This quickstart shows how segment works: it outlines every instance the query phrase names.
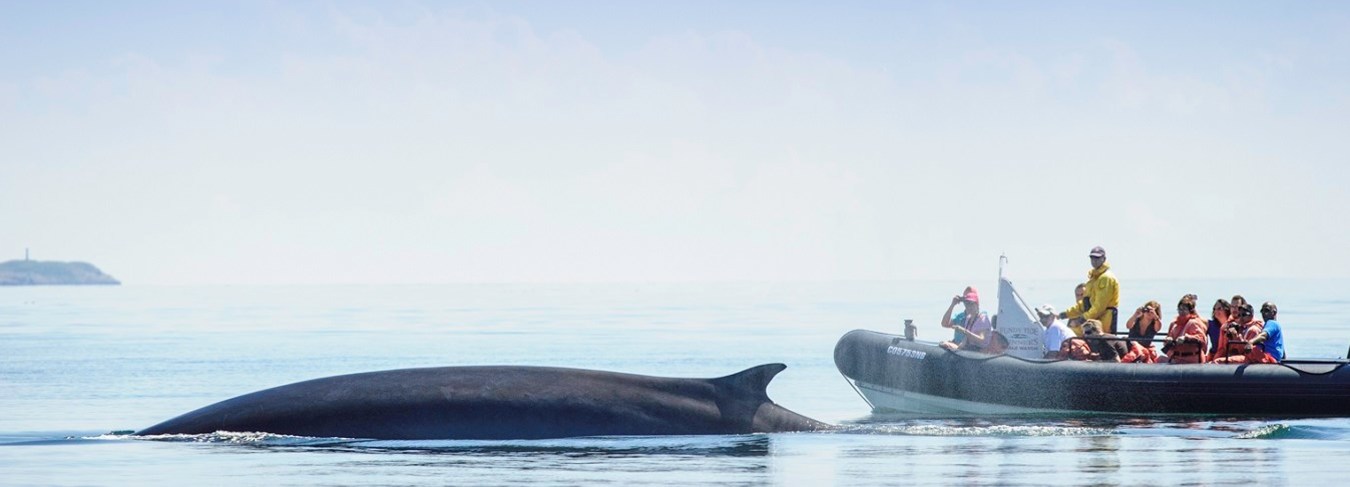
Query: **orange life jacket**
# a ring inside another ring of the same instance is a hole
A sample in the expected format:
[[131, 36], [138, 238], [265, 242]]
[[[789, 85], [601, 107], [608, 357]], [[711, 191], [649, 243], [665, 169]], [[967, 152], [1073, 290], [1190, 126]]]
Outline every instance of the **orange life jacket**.
[[1144, 346], [1137, 342], [1129, 342], [1130, 350], [1126, 355], [1121, 358], [1121, 362], [1126, 363], [1156, 363], [1158, 356], [1156, 349], [1150, 346]]
[[[1215, 352], [1217, 357], [1226, 347], [1229, 354], [1214, 359], [1214, 363], [1247, 363], [1251, 364], [1258, 363], [1279, 363], [1259, 346], [1253, 346], [1248, 349], [1245, 345], [1234, 344], [1230, 347], [1227, 342], [1226, 333], [1221, 334], [1220, 351]], [[1241, 338], [1245, 342], [1253, 339], [1260, 335], [1264, 328], [1264, 323], [1259, 320], [1252, 320], [1246, 327]]]
[[1208, 344], [1206, 330], [1207, 324], [1194, 314], [1190, 314], [1177, 317], [1170, 327], [1167, 336], [1175, 340], [1166, 351], [1169, 363], [1202, 363], [1207, 361], [1206, 350]]
[[[1260, 333], [1263, 329], [1264, 323], [1258, 319], [1254, 319], [1245, 325], [1233, 321], [1224, 325], [1219, 334], [1219, 338], [1217, 344], [1214, 354], [1210, 359], [1216, 362], [1223, 358], [1234, 356], [1241, 356], [1246, 355], [1248, 351], [1243, 344], [1233, 343], [1230, 347], [1229, 333], [1228, 331], [1229, 327], [1236, 326], [1242, 331], [1243, 340], [1250, 340]], [[1250, 333], [1254, 327], [1256, 333]]]

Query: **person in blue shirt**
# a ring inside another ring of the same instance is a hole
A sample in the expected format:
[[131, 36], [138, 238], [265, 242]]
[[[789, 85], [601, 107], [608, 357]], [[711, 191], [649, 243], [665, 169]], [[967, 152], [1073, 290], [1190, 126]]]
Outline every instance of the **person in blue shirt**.
[[1264, 323], [1263, 331], [1256, 337], [1251, 340], [1252, 344], [1258, 346], [1277, 361], [1283, 361], [1285, 357], [1282, 329], [1276, 318], [1278, 310], [1276, 305], [1272, 302], [1265, 302], [1260, 309]]

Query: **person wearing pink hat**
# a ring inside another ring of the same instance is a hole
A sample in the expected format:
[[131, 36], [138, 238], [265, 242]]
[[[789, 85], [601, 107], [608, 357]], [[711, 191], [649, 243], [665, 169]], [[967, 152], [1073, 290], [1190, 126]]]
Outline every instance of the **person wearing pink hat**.
[[[978, 351], [982, 351], [988, 347], [993, 330], [992, 321], [986, 313], [980, 311], [978, 293], [974, 287], [968, 286], [961, 294], [954, 297], [944, 315], [941, 324], [945, 328], [950, 328], [955, 330], [954, 340], [940, 344], [945, 348], [952, 349], [957, 348]], [[964, 304], [964, 311], [953, 317], [952, 313], [958, 304]]]

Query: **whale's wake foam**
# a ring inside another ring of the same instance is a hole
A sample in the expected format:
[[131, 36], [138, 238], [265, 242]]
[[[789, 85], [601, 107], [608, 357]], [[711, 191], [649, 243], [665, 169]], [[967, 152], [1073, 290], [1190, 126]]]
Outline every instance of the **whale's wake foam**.
[[769, 454], [770, 438], [764, 434], [742, 435], [656, 436], [608, 436], [534, 440], [383, 440], [340, 438], [320, 438], [253, 432], [233, 432], [219, 431], [207, 434], [175, 434], [140, 436], [108, 434], [98, 437], [104, 439], [153, 441], [246, 446], [272, 449], [301, 448], [337, 449], [351, 451], [431, 453], [490, 453], [631, 454], [754, 456]]
[[1100, 436], [1114, 434], [1115, 430], [1111, 428], [1048, 425], [1008, 425], [966, 426], [935, 424], [867, 424], [841, 427], [835, 432], [849, 434], [898, 435], [911, 436], [960, 436], [983, 437], [1056, 437], [1079, 436]]

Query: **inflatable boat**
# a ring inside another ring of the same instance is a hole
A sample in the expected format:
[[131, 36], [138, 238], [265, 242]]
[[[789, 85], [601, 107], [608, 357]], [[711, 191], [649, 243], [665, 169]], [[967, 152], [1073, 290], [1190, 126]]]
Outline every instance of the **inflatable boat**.
[[1180, 414], [1259, 416], [1350, 416], [1350, 360], [1290, 361], [1279, 364], [1220, 365], [1216, 364], [1173, 365], [1052, 360], [943, 349], [936, 344], [873, 331], [855, 330], [844, 335], [833, 350], [836, 367], [875, 411], [938, 415], [1071, 413]]

